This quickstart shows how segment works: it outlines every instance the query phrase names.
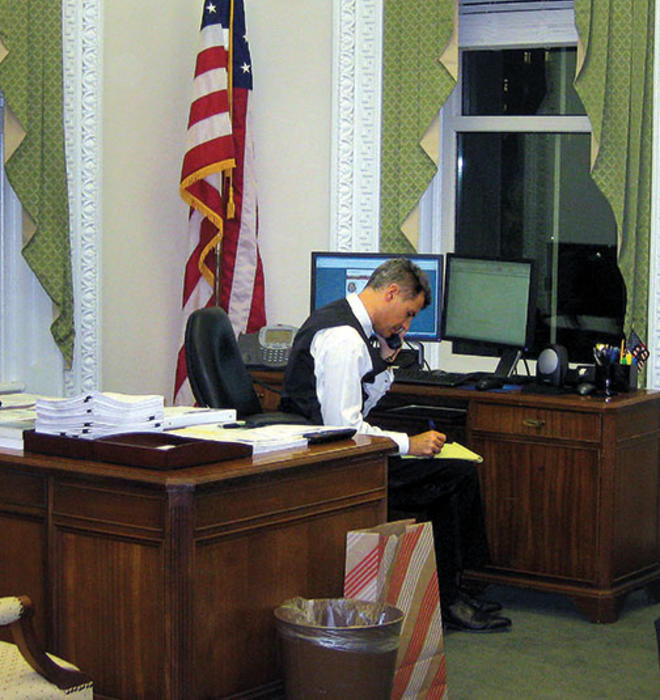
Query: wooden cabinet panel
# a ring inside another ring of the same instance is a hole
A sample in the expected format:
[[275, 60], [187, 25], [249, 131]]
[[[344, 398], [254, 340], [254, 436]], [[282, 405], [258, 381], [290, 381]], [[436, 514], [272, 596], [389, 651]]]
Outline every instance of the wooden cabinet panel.
[[219, 697], [272, 683], [278, 679], [277, 641], [273, 620], [273, 609], [294, 595], [308, 598], [342, 596], [345, 538], [348, 530], [371, 526], [381, 518], [374, 504], [346, 511], [312, 517], [299, 522], [293, 520], [278, 527], [261, 528], [255, 527], [240, 534], [215, 538], [198, 543], [195, 552], [194, 610], [196, 619], [204, 618], [204, 624], [196, 629], [193, 642], [195, 665], [193, 675], [197, 684], [195, 697]]
[[100, 488], [84, 484], [63, 481], [57, 484], [54, 490], [53, 509], [55, 517], [85, 521], [89, 526], [108, 529], [128, 526], [132, 530], [139, 527], [160, 537], [164, 529], [164, 498], [152, 492], [114, 488]]
[[601, 442], [601, 419], [599, 414], [556, 410], [525, 406], [510, 406], [475, 402], [474, 406], [470, 413], [471, 428], [475, 431], [493, 432], [501, 434], [531, 437], [552, 438], [562, 440], [575, 440], [591, 442]]
[[165, 628], [166, 627], [163, 548], [132, 540], [64, 530], [56, 528], [54, 546], [57, 553], [55, 584], [57, 599], [55, 627], [58, 632], [56, 642], [58, 651], [64, 658], [72, 659], [92, 677], [104, 696], [119, 698], [166, 698], [167, 665]]
[[480, 469], [487, 527], [493, 568], [594, 583], [596, 578], [596, 556], [598, 501], [598, 452], [591, 450], [476, 438], [474, 448], [485, 457]]
[[30, 474], [19, 471], [11, 471], [4, 475], [0, 482], [0, 507], [4, 505], [15, 510], [22, 507], [34, 509], [30, 512], [44, 511], [46, 505], [46, 480], [40, 475]]
[[[36, 609], [35, 628], [40, 641], [45, 645], [49, 642], [47, 635], [46, 614], [48, 609], [47, 600], [45, 565], [47, 558], [47, 543], [45, 515], [41, 518], [13, 513], [2, 513], [0, 508], [0, 596], [27, 595], [32, 599]], [[0, 640], [13, 641], [9, 627], [3, 627], [0, 631]]]
[[343, 508], [351, 503], [386, 497], [382, 476], [382, 467], [367, 458], [352, 460], [350, 465], [328, 461], [322, 472], [273, 474], [264, 477], [257, 483], [252, 481], [238, 482], [220, 490], [203, 492], [198, 495], [196, 517], [196, 536], [212, 533], [214, 527], [239, 530], [251, 526], [257, 517], [262, 523], [274, 523], [302, 516], [319, 508], [322, 503], [326, 509], [336, 508], [341, 504]]
[[253, 385], [256, 394], [260, 402], [263, 411], [267, 412], [272, 411], [278, 411], [279, 402], [281, 397], [276, 388], [279, 390], [280, 387], [273, 387], [273, 390], [255, 382]]
[[658, 514], [658, 501], [660, 497], [660, 450], [657, 439], [647, 438], [639, 440], [625, 442], [617, 451], [616, 470], [614, 476], [612, 507], [612, 574], [615, 579], [624, 578], [630, 571], [643, 571], [650, 563], [660, 561], [660, 518]]

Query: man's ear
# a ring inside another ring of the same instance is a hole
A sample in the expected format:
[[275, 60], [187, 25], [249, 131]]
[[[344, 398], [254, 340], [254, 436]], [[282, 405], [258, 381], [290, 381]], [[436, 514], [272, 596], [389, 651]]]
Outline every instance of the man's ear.
[[400, 291], [400, 286], [396, 283], [392, 283], [385, 289], [385, 297], [386, 301], [391, 302], [398, 295]]

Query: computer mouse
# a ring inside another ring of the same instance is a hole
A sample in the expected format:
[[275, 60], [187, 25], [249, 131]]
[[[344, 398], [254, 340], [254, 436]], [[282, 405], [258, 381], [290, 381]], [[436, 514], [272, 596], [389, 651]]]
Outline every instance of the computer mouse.
[[475, 388], [478, 390], [487, 390], [491, 389], [500, 388], [504, 385], [504, 381], [501, 377], [484, 377], [478, 380], [475, 384]]
[[580, 382], [576, 387], [576, 391], [579, 395], [586, 396], [590, 395], [595, 391], [596, 387], [593, 383], [587, 382]]

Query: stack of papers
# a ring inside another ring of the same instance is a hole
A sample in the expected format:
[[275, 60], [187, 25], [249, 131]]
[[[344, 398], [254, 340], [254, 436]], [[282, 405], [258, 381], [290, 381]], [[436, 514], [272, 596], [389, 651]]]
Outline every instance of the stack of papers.
[[164, 397], [159, 395], [132, 395], [107, 392], [91, 392], [68, 398], [38, 398], [36, 402], [36, 415], [35, 428], [36, 432], [73, 437], [93, 438], [129, 432], [162, 431], [164, 418]]
[[36, 416], [35, 403], [37, 398], [35, 395], [19, 393], [0, 395], [0, 446], [16, 449], [23, 449], [23, 431], [33, 429], [35, 425]]

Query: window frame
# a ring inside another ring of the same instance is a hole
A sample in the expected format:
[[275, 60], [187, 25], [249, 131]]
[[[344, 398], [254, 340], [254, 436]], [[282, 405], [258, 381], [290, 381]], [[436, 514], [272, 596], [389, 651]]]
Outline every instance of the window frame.
[[[455, 250], [457, 133], [485, 131], [510, 132], [591, 133], [591, 123], [587, 116], [562, 115], [540, 116], [461, 116], [461, 77], [459, 73], [459, 82], [441, 110], [440, 117], [440, 155], [437, 173], [420, 203], [420, 251], [451, 252]], [[459, 27], [459, 54], [466, 50], [572, 47], [576, 46], [578, 38], [572, 9], [517, 11], [461, 15]], [[427, 359], [431, 365], [452, 371], [481, 370], [491, 371], [495, 359], [453, 353], [451, 343], [440, 343], [426, 348]]]
[[[454, 249], [456, 181], [455, 165], [456, 161], [456, 133], [470, 131], [591, 133], [590, 119], [585, 116], [461, 116], [461, 85], [459, 76], [459, 82], [442, 109], [440, 140], [441, 146], [438, 172], [442, 175], [435, 178], [428, 194], [435, 203], [434, 210], [441, 213], [440, 225], [432, 227], [433, 233], [429, 242], [433, 249], [448, 253]], [[573, 10], [540, 11], [506, 12], [462, 15], [459, 28], [459, 53], [465, 50], [562, 47], [576, 46], [578, 38], [574, 23]], [[427, 226], [428, 221], [421, 217]], [[425, 241], [429, 236], [422, 236]]]

